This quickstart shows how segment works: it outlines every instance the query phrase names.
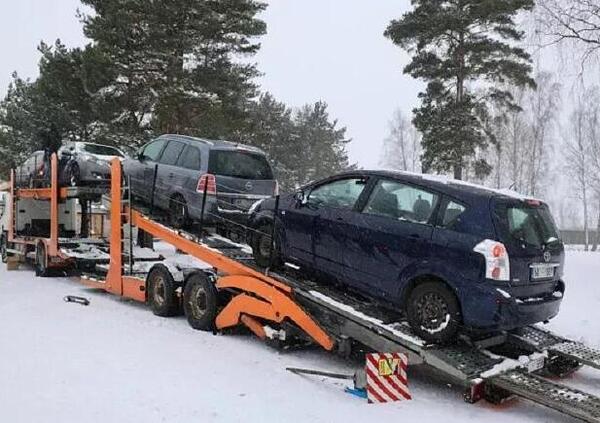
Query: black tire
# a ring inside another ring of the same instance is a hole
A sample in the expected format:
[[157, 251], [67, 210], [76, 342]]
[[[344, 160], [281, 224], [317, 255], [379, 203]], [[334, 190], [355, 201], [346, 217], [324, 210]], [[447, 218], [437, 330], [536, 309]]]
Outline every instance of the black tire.
[[72, 187], [76, 187], [80, 185], [81, 181], [81, 178], [80, 169], [77, 163], [73, 163], [69, 168], [67, 175], [67, 181], [68, 185]]
[[177, 286], [169, 270], [164, 266], [159, 264], [153, 267], [147, 277], [147, 302], [154, 314], [163, 317], [170, 317], [179, 314], [180, 308], [180, 302], [176, 292]]
[[187, 204], [184, 198], [180, 194], [176, 194], [170, 201], [169, 208], [170, 213], [169, 216], [169, 221], [172, 227], [176, 229], [183, 229], [189, 227], [191, 220], [189, 216], [189, 212]]
[[261, 267], [266, 268], [270, 266], [274, 268], [280, 266], [282, 262], [278, 237], [276, 236], [273, 244], [272, 253], [272, 259], [270, 255], [271, 251], [271, 245], [272, 223], [262, 223], [252, 234], [252, 245], [251, 245], [255, 262]]
[[35, 272], [36, 276], [41, 277], [46, 277], [49, 273], [47, 265], [47, 260], [46, 247], [43, 242], [39, 242], [36, 246], [35, 253]]
[[189, 276], [185, 285], [183, 297], [183, 307], [185, 315], [190, 326], [196, 330], [213, 331], [215, 327], [215, 319], [218, 313], [218, 292], [212, 280], [205, 273], [199, 272]]
[[8, 246], [8, 242], [7, 235], [4, 233], [0, 235], [0, 252], [2, 263], [7, 263], [8, 259], [8, 250], [7, 252]]
[[428, 342], [437, 343], [447, 343], [453, 340], [457, 332], [462, 320], [459, 303], [453, 292], [442, 282], [434, 281], [430, 281], [419, 284], [413, 289], [409, 295], [406, 306], [406, 311], [408, 320], [411, 327], [416, 334]]

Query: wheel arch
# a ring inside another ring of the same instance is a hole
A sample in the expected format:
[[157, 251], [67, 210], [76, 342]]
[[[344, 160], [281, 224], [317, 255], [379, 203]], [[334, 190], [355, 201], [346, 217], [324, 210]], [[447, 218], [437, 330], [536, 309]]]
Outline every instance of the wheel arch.
[[447, 279], [437, 274], [429, 272], [431, 273], [424, 273], [413, 276], [405, 283], [400, 295], [400, 302], [404, 310], [407, 305], [408, 299], [412, 291], [419, 285], [426, 282], [438, 282], [444, 285], [455, 297], [462, 313], [462, 303], [461, 298], [456, 287], [451, 284]]
[[261, 211], [255, 215], [251, 217], [248, 223], [254, 228], [256, 228], [261, 225], [266, 224], [273, 224], [274, 220], [273, 212]]
[[180, 190], [176, 189], [169, 195], [168, 204], [170, 206], [172, 201], [178, 197], [183, 199], [186, 204], [188, 203], [188, 202], [184, 194]]

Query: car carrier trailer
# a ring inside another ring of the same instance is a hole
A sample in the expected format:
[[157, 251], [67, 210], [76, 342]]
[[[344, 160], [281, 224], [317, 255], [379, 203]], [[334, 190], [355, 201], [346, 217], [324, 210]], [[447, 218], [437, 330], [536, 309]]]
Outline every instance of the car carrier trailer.
[[[600, 369], [600, 351], [534, 326], [475, 340], [463, 336], [453, 345], [431, 345], [414, 335], [405, 320], [372, 302], [309, 279], [290, 265], [277, 273], [256, 267], [249, 247], [215, 235], [197, 235], [169, 227], [143, 207], [132, 203], [123, 182], [121, 163], [116, 159], [111, 166], [111, 185], [102, 199], [109, 209], [110, 223], [110, 240], [102, 242], [81, 238], [62, 239], [58, 237], [58, 201], [81, 196], [87, 198], [99, 192], [82, 189], [59, 189], [57, 181], [56, 156], [52, 157], [52, 183], [50, 188], [19, 190], [14, 186], [14, 173], [11, 179], [11, 204], [16, 204], [19, 198], [51, 199], [51, 234], [50, 238], [22, 240], [10, 226], [8, 239], [10, 246], [25, 241], [31, 246], [45, 245], [36, 252], [36, 263], [42, 260], [55, 266], [74, 266], [81, 269], [81, 283], [141, 302], [153, 302], [154, 289], [159, 289], [161, 299], [166, 301], [174, 297], [183, 305], [190, 322], [209, 315], [211, 324], [202, 328], [221, 332], [243, 325], [259, 337], [277, 345], [312, 343], [345, 356], [357, 351], [401, 352], [408, 355], [410, 365], [425, 365], [444, 380], [464, 387], [464, 399], [471, 403], [483, 399], [497, 403], [514, 396], [526, 399], [587, 422], [600, 422], [600, 398], [557, 382], [557, 378], [567, 375], [585, 365]], [[176, 258], [164, 258], [148, 249], [131, 247], [133, 226], [185, 253]], [[206, 265], [191, 264], [184, 257], [193, 257]], [[168, 315], [175, 311], [163, 308], [157, 314]], [[41, 250], [46, 257], [37, 257]]]

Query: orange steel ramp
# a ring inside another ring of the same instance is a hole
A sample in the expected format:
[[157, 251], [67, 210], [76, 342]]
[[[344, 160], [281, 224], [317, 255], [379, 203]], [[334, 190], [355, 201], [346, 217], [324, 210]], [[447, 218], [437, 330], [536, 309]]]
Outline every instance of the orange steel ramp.
[[[264, 282], [248, 276], [233, 276], [225, 276], [218, 279], [216, 285], [217, 289], [235, 288], [244, 292], [234, 297], [225, 307], [216, 318], [216, 328], [221, 329], [237, 325], [241, 322], [245, 324], [259, 336], [255, 329], [254, 318], [248, 321], [247, 316], [265, 319], [278, 323], [282, 323], [287, 318], [291, 320], [314, 340], [318, 344], [327, 350], [333, 350], [334, 342], [326, 332], [297, 304], [289, 296]], [[253, 293], [255, 296], [248, 295]]]
[[333, 350], [334, 340], [292, 299], [292, 288], [284, 283], [223, 255], [222, 253], [203, 244], [189, 235], [181, 233], [156, 222], [132, 208], [124, 207], [121, 197], [122, 193], [122, 169], [120, 161], [114, 160], [111, 166], [111, 233], [110, 266], [104, 289], [140, 301], [145, 301], [144, 287], [139, 279], [123, 276], [122, 265], [122, 222], [129, 220], [132, 225], [170, 244], [179, 250], [208, 264], [216, 269], [219, 274], [226, 274], [217, 280], [216, 289], [234, 289], [242, 292], [232, 298], [216, 318], [216, 328], [221, 329], [243, 324], [258, 336], [264, 339], [265, 335], [263, 327], [258, 319], [281, 323], [287, 318], [303, 330], [318, 344], [327, 350]]

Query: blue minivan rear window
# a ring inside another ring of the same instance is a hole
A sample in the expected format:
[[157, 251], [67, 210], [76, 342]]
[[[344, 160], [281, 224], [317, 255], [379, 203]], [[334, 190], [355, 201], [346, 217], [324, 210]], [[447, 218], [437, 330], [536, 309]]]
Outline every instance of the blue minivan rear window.
[[548, 208], [544, 203], [537, 206], [526, 204], [510, 204], [500, 209], [497, 216], [502, 220], [506, 227], [509, 236], [514, 240], [531, 246], [540, 247], [544, 245], [559, 241], [558, 231]]

